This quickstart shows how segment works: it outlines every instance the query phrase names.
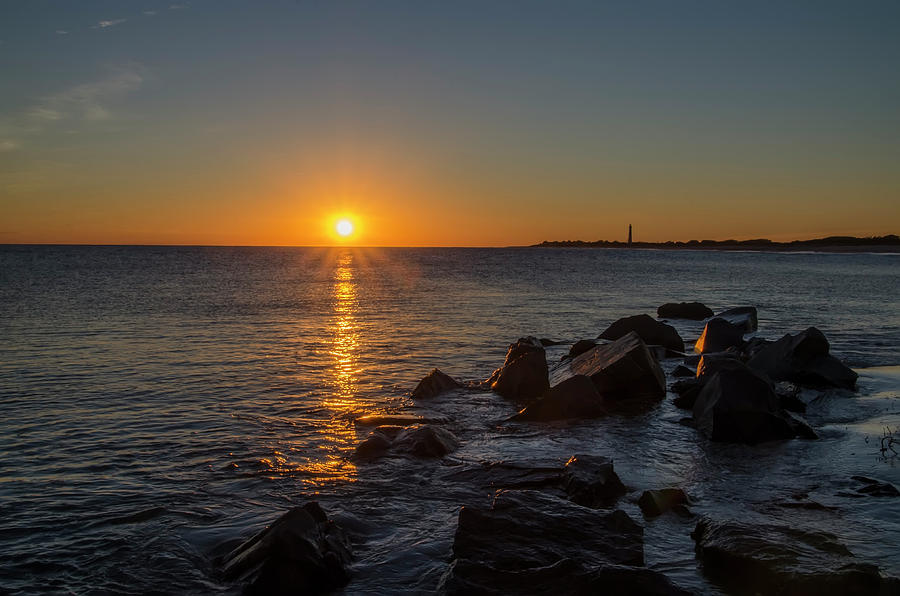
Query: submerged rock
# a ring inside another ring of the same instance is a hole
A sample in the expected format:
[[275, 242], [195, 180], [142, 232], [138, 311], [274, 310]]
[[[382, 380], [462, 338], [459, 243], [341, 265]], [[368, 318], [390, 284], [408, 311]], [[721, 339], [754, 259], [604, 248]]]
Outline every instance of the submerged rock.
[[657, 345], [680, 352], [684, 352], [684, 343], [674, 327], [656, 320], [645, 314], [620, 319], [615, 322], [599, 335], [599, 339], [617, 340], [632, 332], [636, 333], [647, 344]]
[[793, 438], [798, 435], [814, 438], [816, 434], [803, 423], [793, 418], [782, 409], [770, 384], [764, 379], [745, 367], [718, 371], [704, 386], [693, 405], [695, 427], [713, 441], [732, 442], [755, 444], [768, 441]]
[[223, 574], [230, 581], [240, 580], [247, 583], [245, 593], [253, 595], [277, 595], [318, 594], [334, 591], [347, 583], [349, 579], [347, 568], [352, 557], [350, 543], [343, 531], [328, 518], [317, 502], [309, 502], [302, 506], [293, 508], [255, 536], [243, 543], [223, 558], [222, 564]]
[[425, 399], [434, 397], [440, 394], [463, 386], [462, 384], [440, 370], [435, 368], [419, 382], [412, 392], [412, 397], [416, 399]]
[[628, 491], [614, 470], [613, 461], [603, 456], [585, 455], [575, 455], [567, 462], [563, 477], [563, 487], [570, 500], [580, 505], [593, 508], [610, 506], [621, 496]]
[[764, 374], [774, 381], [791, 381], [802, 385], [823, 386], [833, 386], [851, 389], [855, 387], [858, 374], [829, 354], [830, 349], [829, 342], [821, 331], [814, 327], [810, 328], [796, 335], [787, 334], [777, 341], [760, 349], [747, 365]]
[[715, 317], [723, 319], [732, 324], [742, 328], [746, 334], [758, 330], [757, 308], [750, 306], [732, 308], [718, 313]]
[[713, 311], [700, 302], [667, 303], [657, 308], [657, 314], [659, 318], [673, 318], [693, 320], [701, 320], [712, 317], [714, 315]]
[[853, 476], [852, 479], [864, 485], [856, 489], [856, 493], [862, 495], [880, 497], [896, 497], [900, 496], [900, 491], [892, 484], [863, 476]]
[[536, 491], [501, 491], [490, 508], [464, 506], [460, 511], [453, 546], [453, 561], [441, 581], [440, 589], [449, 594], [576, 593], [684, 594], [661, 574], [643, 568], [643, 529], [625, 513], [618, 510], [604, 514]]
[[544, 348], [534, 337], [521, 338], [509, 346], [504, 365], [499, 371], [491, 385], [492, 390], [509, 399], [524, 402], [541, 396], [549, 389], [548, 370]]
[[735, 325], [720, 317], [716, 317], [707, 322], [705, 326], [702, 334], [695, 344], [695, 350], [700, 353], [723, 352], [729, 348], [741, 345], [745, 331], [743, 327]]
[[447, 417], [435, 416], [429, 417], [412, 414], [373, 414], [359, 417], [354, 420], [354, 424], [358, 426], [408, 426], [422, 424], [439, 424], [448, 422]]
[[690, 514], [686, 507], [689, 503], [689, 499], [682, 489], [674, 488], [665, 488], [667, 489], [649, 490], [644, 491], [638, 501], [638, 504], [644, 514], [649, 517], [658, 516], [668, 511], [673, 510], [680, 514]]
[[589, 377], [582, 375], [575, 375], [551, 388], [547, 394], [531, 402], [511, 419], [518, 421], [545, 421], [575, 418], [592, 418], [602, 416], [606, 411], [603, 399]]
[[704, 517], [697, 525], [692, 535], [696, 543], [696, 552], [704, 573], [737, 593], [759, 594], [824, 596], [852, 594], [886, 594], [897, 585], [893, 581], [883, 579], [874, 565], [857, 562], [850, 551], [832, 534], [783, 526], [760, 524], [746, 524], [734, 521], [714, 521]]
[[389, 454], [414, 456], [419, 457], [441, 457], [457, 449], [459, 445], [458, 440], [454, 434], [448, 430], [433, 425], [424, 425], [407, 428], [391, 425], [386, 425], [375, 428], [365, 440], [358, 445], [352, 457], [356, 461], [372, 460]]
[[665, 376], [659, 365], [637, 333], [631, 332], [610, 344], [599, 345], [558, 367], [554, 372], [554, 385], [574, 375], [584, 375], [590, 378], [603, 398], [612, 400], [638, 398], [648, 398], [659, 399], [664, 398], [666, 390]]

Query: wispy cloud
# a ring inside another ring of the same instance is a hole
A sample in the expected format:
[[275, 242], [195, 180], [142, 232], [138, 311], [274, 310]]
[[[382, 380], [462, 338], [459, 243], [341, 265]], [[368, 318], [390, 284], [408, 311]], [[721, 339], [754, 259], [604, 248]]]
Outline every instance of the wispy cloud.
[[189, 4], [172, 4], [169, 6], [169, 10], [180, 10], [188, 8]]
[[122, 19], [101, 20], [95, 25], [91, 28], [98, 29], [103, 29], [112, 27], [120, 24], [126, 22], [127, 19], [122, 18]]
[[65, 30], [57, 30], [54, 32], [58, 35], [67, 35], [69, 32]]
[[15, 150], [19, 147], [19, 143], [11, 139], [0, 139], [0, 152], [7, 152]]
[[157, 11], [153, 10], [146, 10], [148, 11], [143, 11], [143, 14], [148, 16], [152, 16], [157, 14]]
[[66, 119], [78, 119], [88, 121], [106, 120], [112, 116], [109, 104], [119, 98], [140, 88], [144, 78], [142, 68], [134, 66], [116, 68], [108, 77], [98, 81], [76, 85], [53, 95], [42, 98], [28, 113], [33, 120], [46, 123]]

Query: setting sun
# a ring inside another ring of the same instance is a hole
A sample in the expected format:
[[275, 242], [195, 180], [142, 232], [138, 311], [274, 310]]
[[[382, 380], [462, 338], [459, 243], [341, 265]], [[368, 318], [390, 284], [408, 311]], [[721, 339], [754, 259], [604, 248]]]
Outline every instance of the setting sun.
[[342, 219], [337, 222], [336, 227], [336, 231], [338, 235], [342, 237], [346, 237], [350, 236], [353, 232], [353, 226], [352, 222], [347, 219]]

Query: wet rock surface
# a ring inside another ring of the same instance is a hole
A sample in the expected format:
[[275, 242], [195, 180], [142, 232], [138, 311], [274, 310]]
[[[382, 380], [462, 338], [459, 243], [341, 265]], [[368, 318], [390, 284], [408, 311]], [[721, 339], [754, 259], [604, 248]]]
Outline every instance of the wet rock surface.
[[871, 478], [857, 475], [850, 478], [861, 485], [856, 488], [855, 492], [860, 495], [878, 497], [900, 497], [900, 492], [894, 485]]
[[535, 399], [510, 419], [518, 421], [545, 421], [576, 418], [592, 418], [600, 416], [606, 413], [604, 401], [589, 377], [582, 375], [574, 375], [551, 388], [547, 394]]
[[679, 303], [667, 303], [658, 307], [657, 314], [659, 318], [674, 318], [692, 320], [703, 320], [713, 316], [714, 312], [702, 303], [698, 302], [683, 302]]
[[532, 337], [520, 339], [509, 346], [503, 367], [496, 374], [496, 378], [491, 384], [491, 389], [504, 397], [516, 401], [524, 402], [541, 396], [549, 389], [548, 370], [544, 348], [539, 341]]
[[353, 455], [353, 459], [357, 461], [364, 461], [376, 459], [388, 455], [404, 455], [428, 458], [442, 457], [458, 448], [459, 442], [455, 435], [447, 429], [431, 425], [416, 426], [407, 428], [391, 425], [376, 427], [369, 436], [358, 445]]
[[723, 319], [732, 324], [742, 328], [744, 333], [750, 333], [758, 329], [758, 319], [757, 308], [750, 306], [727, 309], [715, 315], [718, 318]]
[[684, 352], [684, 342], [674, 327], [656, 320], [645, 314], [618, 319], [599, 335], [599, 339], [617, 340], [632, 332], [636, 333], [646, 344], [656, 345], [680, 352]]
[[897, 587], [895, 581], [882, 578], [876, 566], [858, 562], [850, 551], [832, 534], [777, 525], [761, 524], [750, 525], [735, 521], [704, 518], [697, 525], [692, 535], [696, 543], [697, 558], [701, 561], [703, 572], [730, 591], [741, 594], [808, 595], [887, 594]]
[[350, 578], [347, 569], [352, 557], [350, 541], [340, 527], [330, 520], [316, 501], [293, 508], [255, 536], [243, 543], [222, 559], [222, 572], [227, 579], [245, 583], [244, 593], [252, 595], [275, 595], [320, 594], [333, 591], [346, 584]]
[[791, 381], [802, 385], [819, 386], [832, 386], [852, 389], [856, 386], [857, 374], [830, 354], [830, 345], [823, 333], [813, 326], [796, 335], [787, 334], [777, 341], [762, 348], [748, 361], [748, 366], [766, 375], [774, 381]]
[[462, 387], [462, 384], [440, 370], [435, 368], [419, 382], [412, 392], [412, 397], [416, 399], [427, 399], [435, 397], [445, 392]]
[[638, 501], [638, 504], [645, 516], [654, 517], [670, 511], [674, 511], [681, 515], [691, 515], [686, 506], [691, 502], [683, 490], [676, 488], [664, 488], [666, 489], [650, 490], [644, 491]]
[[553, 372], [553, 382], [554, 386], [574, 375], [588, 376], [604, 399], [617, 400], [636, 398], [647, 398], [660, 399], [664, 397], [666, 389], [665, 376], [659, 364], [649, 351], [646, 345], [635, 332], [630, 332], [612, 343], [598, 346], [569, 361], [561, 363]]
[[628, 491], [614, 470], [613, 461], [607, 457], [592, 455], [575, 455], [567, 462], [562, 478], [563, 487], [570, 500], [580, 505], [593, 508], [610, 506], [621, 496]]

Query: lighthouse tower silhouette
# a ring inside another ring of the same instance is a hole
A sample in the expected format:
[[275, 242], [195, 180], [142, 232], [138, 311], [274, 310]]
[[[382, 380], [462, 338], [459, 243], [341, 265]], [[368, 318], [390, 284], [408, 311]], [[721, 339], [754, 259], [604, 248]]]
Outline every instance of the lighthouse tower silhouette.
[[629, 245], [632, 244], [632, 226], [633, 225], [629, 224], [628, 233], [628, 240], [627, 242]]

